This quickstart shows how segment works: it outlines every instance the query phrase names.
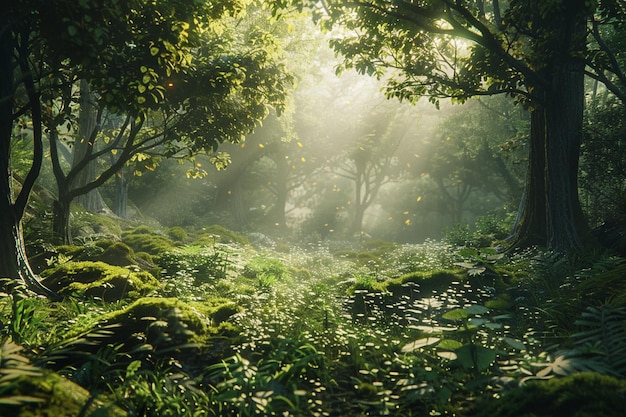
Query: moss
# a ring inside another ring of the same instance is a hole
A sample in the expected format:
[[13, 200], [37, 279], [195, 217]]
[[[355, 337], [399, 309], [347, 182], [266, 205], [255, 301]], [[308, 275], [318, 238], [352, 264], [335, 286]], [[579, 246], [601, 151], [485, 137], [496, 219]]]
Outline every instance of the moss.
[[175, 241], [180, 242], [185, 242], [188, 238], [189, 237], [187, 231], [183, 228], [179, 226], [176, 226], [169, 228], [166, 232], [169, 237]]
[[195, 334], [202, 334], [206, 333], [209, 325], [208, 318], [202, 315], [198, 310], [193, 308], [189, 304], [175, 298], [144, 297], [137, 300], [125, 308], [117, 311], [106, 314], [102, 319], [105, 324], [120, 324], [123, 329], [125, 334], [137, 333], [145, 331], [146, 325], [155, 320], [161, 320], [167, 322], [170, 331], [183, 338], [185, 342]]
[[384, 255], [382, 254], [393, 252], [399, 246], [395, 243], [382, 240], [372, 239], [373, 240], [368, 240], [364, 242], [363, 247], [368, 250], [374, 252], [378, 255]]
[[213, 326], [217, 326], [226, 321], [235, 314], [240, 312], [244, 309], [229, 299], [219, 297], [216, 297], [200, 302], [191, 303], [192, 306], [204, 314], [212, 319]]
[[406, 274], [394, 279], [386, 281], [386, 290], [391, 292], [395, 295], [406, 295], [412, 290], [412, 286], [417, 285], [421, 294], [429, 294], [435, 291], [441, 291], [447, 289], [453, 282], [466, 280], [467, 278], [464, 272], [460, 270], [441, 270], [439, 271], [431, 271], [427, 272], [419, 271]]
[[527, 383], [521, 387], [506, 393], [499, 399], [484, 399], [475, 403], [469, 415], [475, 417], [560, 417], [564, 416], [571, 417], [623, 417], [626, 404], [626, 381], [607, 376], [594, 373], [579, 373], [567, 377]]
[[90, 297], [99, 297], [106, 301], [116, 301], [126, 297], [137, 298], [146, 295], [160, 287], [160, 283], [149, 273], [144, 271], [134, 271], [122, 267], [109, 265], [103, 262], [83, 261], [85, 262], [68, 262], [60, 265], [50, 270], [43, 271], [42, 276], [44, 285], [61, 295], [80, 294]]
[[122, 236], [122, 241], [132, 248], [136, 252], [146, 252], [152, 255], [159, 255], [172, 250], [175, 248], [174, 242], [168, 237], [152, 232], [145, 232], [147, 227], [143, 227], [139, 227], [128, 232], [124, 232]]
[[94, 258], [95, 261], [101, 261], [111, 265], [120, 266], [139, 265], [144, 270], [153, 266], [143, 260], [143, 259], [136, 257], [135, 252], [127, 244], [120, 242], [113, 242], [103, 248], [104, 252]]
[[122, 233], [121, 227], [118, 221], [106, 215], [94, 213], [83, 210], [72, 210], [72, 220], [71, 224], [72, 234], [75, 237], [90, 240], [95, 236], [100, 237], [108, 237], [118, 241]]
[[[189, 338], [208, 334], [211, 326], [217, 326], [227, 320], [233, 315], [241, 311], [241, 307], [228, 298], [216, 297], [202, 301], [184, 302], [176, 298], [145, 297], [137, 300], [122, 310], [110, 313], [102, 317], [103, 322], [107, 324], [121, 324], [125, 329], [125, 333], [132, 332], [142, 332], [146, 322], [135, 324], [145, 318], [153, 318], [170, 322], [175, 315], [182, 322], [182, 326], [192, 333], [185, 332], [185, 342]], [[138, 328], [128, 328], [136, 325]]]
[[11, 393], [4, 392], [3, 395], [26, 395], [42, 399], [41, 403], [21, 404], [17, 406], [0, 405], [0, 415], [4, 416], [25, 417], [75, 417], [81, 415], [96, 417], [122, 417], [128, 414], [110, 403], [105, 405], [101, 400], [93, 399], [88, 391], [72, 382], [54, 373], [47, 371], [42, 376], [22, 376], [15, 383], [15, 388]]
[[333, 252], [333, 256], [343, 259], [352, 261], [360, 265], [363, 265], [371, 263], [375, 263], [377, 264], [381, 262], [381, 258], [373, 252], [363, 251], [343, 250]]

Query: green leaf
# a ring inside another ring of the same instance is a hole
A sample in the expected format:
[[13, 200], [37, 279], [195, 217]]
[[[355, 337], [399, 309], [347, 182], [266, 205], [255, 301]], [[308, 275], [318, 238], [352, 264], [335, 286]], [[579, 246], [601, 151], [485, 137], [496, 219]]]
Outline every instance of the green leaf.
[[442, 315], [442, 318], [448, 320], [461, 320], [465, 319], [469, 317], [468, 314], [465, 309], [456, 309], [449, 311]]
[[405, 353], [411, 352], [419, 348], [436, 344], [442, 339], [434, 337], [430, 337], [416, 340], [407, 344], [402, 347], [401, 351]]
[[515, 339], [508, 337], [506, 337], [502, 340], [507, 344], [515, 349], [520, 350], [524, 350], [526, 349], [525, 345], [521, 342]]
[[488, 308], [481, 305], [475, 304], [468, 307], [466, 307], [462, 310], [465, 310], [468, 314], [473, 315], [485, 314], [489, 312]]
[[445, 339], [440, 342], [437, 346], [438, 349], [447, 350], [454, 350], [459, 348], [464, 345], [460, 342], [455, 340]]
[[477, 257], [479, 254], [478, 250], [473, 248], [464, 248], [459, 251], [459, 255], [463, 257], [468, 258]]
[[472, 344], [468, 344], [458, 348], [455, 352], [457, 355], [457, 362], [467, 369], [473, 368], [481, 372], [487, 369], [496, 359], [496, 352], [495, 350]]

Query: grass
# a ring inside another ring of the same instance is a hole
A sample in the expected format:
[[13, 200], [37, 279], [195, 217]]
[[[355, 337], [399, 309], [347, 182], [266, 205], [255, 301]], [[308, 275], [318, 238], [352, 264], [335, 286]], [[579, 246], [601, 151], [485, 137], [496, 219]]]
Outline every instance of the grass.
[[[449, 244], [431, 241], [421, 245], [395, 245], [377, 242], [360, 246], [319, 245], [276, 252], [260, 252], [241, 242], [200, 244], [178, 229], [170, 231], [186, 243], [180, 247], [155, 245], [154, 262], [162, 269], [148, 298], [121, 297], [114, 302], [78, 294], [59, 303], [12, 294], [0, 300], [0, 320], [11, 325], [0, 329], [0, 339], [6, 347], [21, 345], [24, 373], [43, 368], [81, 385], [97, 401], [129, 416], [378, 416], [471, 415], [475, 400], [506, 396], [526, 380], [552, 378], [583, 370], [608, 374], [626, 364], [623, 333], [614, 331], [624, 313], [622, 306], [589, 311], [576, 289], [592, 271], [607, 275], [623, 266], [619, 259], [563, 261], [551, 256], [528, 253], [507, 257], [486, 256], [490, 251], [461, 250]], [[15, 397], [15, 381], [0, 376], [0, 400]], [[587, 335], [600, 334], [610, 326], [614, 336], [596, 347]], [[149, 231], [140, 228], [127, 233], [152, 242]], [[16, 416], [23, 404], [8, 405]]]

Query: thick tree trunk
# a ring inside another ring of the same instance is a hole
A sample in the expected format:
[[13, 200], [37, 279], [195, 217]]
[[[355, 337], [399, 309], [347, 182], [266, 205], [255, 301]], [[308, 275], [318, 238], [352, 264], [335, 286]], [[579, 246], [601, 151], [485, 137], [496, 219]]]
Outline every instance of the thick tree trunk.
[[581, 208], [578, 192], [578, 168], [583, 125], [584, 97], [584, 64], [576, 62], [571, 62], [553, 73], [555, 89], [546, 99], [546, 134], [548, 138], [546, 146], [547, 204], [547, 247], [560, 250], [582, 249], [591, 232]]
[[528, 175], [524, 197], [513, 241], [515, 246], [541, 245], [553, 250], [564, 252], [583, 249], [591, 238], [590, 229], [582, 211], [578, 194], [578, 165], [582, 134], [584, 101], [584, 64], [578, 56], [583, 56], [585, 27], [583, 15], [577, 2], [566, 14], [555, 18], [555, 24], [559, 24], [562, 35], [556, 41], [555, 56], [540, 73], [545, 80], [546, 86], [537, 86], [533, 92], [537, 99], [531, 117], [531, 142]]
[[528, 169], [525, 188], [519, 210], [518, 219], [514, 228], [512, 239], [512, 245], [516, 247], [526, 247], [536, 245], [547, 245], [546, 188], [546, 166], [545, 151], [546, 147], [545, 120], [545, 112], [536, 110], [531, 112], [531, 126]]

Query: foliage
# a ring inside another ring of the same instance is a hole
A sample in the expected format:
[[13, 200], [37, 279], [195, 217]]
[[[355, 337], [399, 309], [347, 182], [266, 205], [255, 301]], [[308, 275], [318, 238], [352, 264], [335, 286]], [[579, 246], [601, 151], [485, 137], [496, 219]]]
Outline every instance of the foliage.
[[215, 243], [212, 247], [196, 246], [187, 246], [163, 253], [158, 258], [157, 264], [163, 269], [163, 274], [173, 278], [173, 285], [180, 285], [186, 276], [191, 276], [196, 283], [204, 282], [208, 282], [226, 277], [232, 263], [228, 259], [229, 252], [226, 248]]
[[38, 377], [42, 375], [42, 370], [30, 364], [30, 362], [28, 358], [20, 354], [21, 349], [19, 345], [11, 342], [4, 342], [0, 348], [0, 410], [17, 406], [22, 406], [26, 404], [43, 402], [43, 399], [29, 392], [16, 392], [19, 386], [21, 378], [28, 377]]
[[239, 355], [227, 358], [221, 363], [207, 367], [203, 381], [214, 391], [213, 400], [220, 405], [219, 415], [251, 416], [256, 415], [278, 416], [287, 414], [292, 415], [308, 415], [316, 412], [318, 407], [314, 401], [316, 394], [324, 390], [315, 385], [316, 369], [323, 365], [323, 356], [312, 346], [296, 340], [283, 339], [276, 341], [277, 345], [253, 363]]
[[281, 260], [265, 257], [258, 256], [251, 259], [250, 262], [246, 264], [243, 270], [242, 275], [248, 278], [255, 279], [259, 287], [267, 289], [272, 287], [278, 282], [284, 282], [291, 278], [291, 273], [285, 264]]
[[249, 244], [248, 238], [224, 227], [219, 225], [213, 225], [206, 227], [202, 228], [202, 235], [206, 235], [218, 238], [217, 242], [228, 243], [236, 243], [241, 245], [245, 245]]
[[[378, 255], [381, 264], [360, 264], [334, 255], [343, 242], [303, 249], [293, 244], [288, 253], [260, 252], [249, 246], [215, 244], [209, 248], [191, 244], [164, 254], [170, 262], [161, 276], [163, 286], [150, 297], [108, 304], [94, 299], [67, 299], [57, 304], [34, 298], [14, 306], [6, 299], [2, 318], [16, 325], [2, 333], [6, 338], [13, 333], [26, 348], [24, 354], [86, 388], [104, 407], [116, 405], [129, 415], [215, 416], [228, 415], [393, 415], [401, 417], [420, 415], [472, 415], [485, 407], [503, 407], [509, 396], [550, 377], [557, 385], [588, 370], [624, 376], [624, 306], [591, 307], [573, 294], [600, 291], [580, 289], [605, 273], [620, 276], [620, 260], [598, 255], [562, 257], [534, 252], [500, 255], [489, 249], [457, 248], [437, 241], [419, 245], [394, 245], [383, 242], [364, 241], [349, 247]], [[219, 268], [208, 260], [220, 252], [226, 269], [203, 281], [197, 281], [199, 267]], [[568, 321], [554, 321], [552, 309], [564, 312]], [[545, 396], [570, 390], [571, 384]], [[455, 263], [472, 265], [470, 269], [455, 267]], [[102, 247], [114, 247], [114, 242], [102, 242]]]
[[484, 216], [478, 217], [473, 227], [468, 224], [459, 223], [445, 230], [445, 241], [450, 244], [458, 246], [466, 246], [476, 248], [482, 248], [492, 246], [494, 243], [501, 242], [511, 234], [514, 219], [511, 215], [501, 216], [494, 214], [490, 214]]
[[506, 393], [500, 399], [484, 399], [476, 403], [470, 416], [500, 416], [505, 417], [522, 416], [551, 417], [564, 416], [589, 417], [601, 415], [613, 417], [622, 416], [626, 390], [626, 383], [622, 380], [592, 373], [581, 373], [564, 378], [555, 379], [545, 382], [533, 382]]

